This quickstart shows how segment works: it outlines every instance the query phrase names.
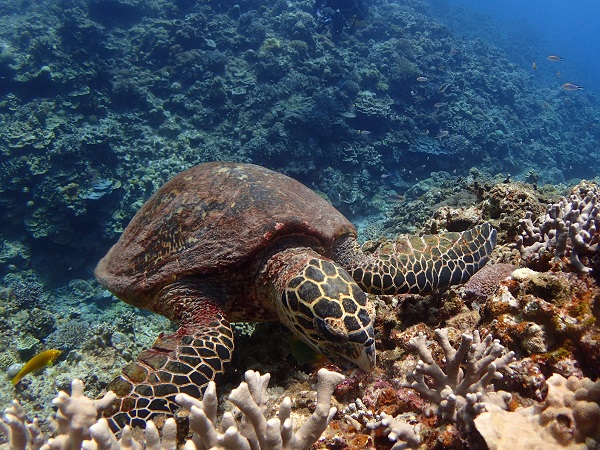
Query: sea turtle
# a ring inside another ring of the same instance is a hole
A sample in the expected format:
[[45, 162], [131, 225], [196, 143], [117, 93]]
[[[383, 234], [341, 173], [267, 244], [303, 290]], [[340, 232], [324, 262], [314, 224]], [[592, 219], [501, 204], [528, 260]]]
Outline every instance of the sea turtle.
[[205, 385], [227, 369], [234, 348], [233, 335], [229, 322], [281, 321], [299, 338], [343, 367], [358, 367], [366, 371], [372, 370], [376, 360], [372, 314], [365, 293], [391, 294], [424, 292], [464, 282], [486, 263], [496, 241], [496, 231], [487, 223], [464, 232], [409, 238], [382, 245], [374, 254], [364, 254], [356, 240], [356, 231], [353, 224], [317, 193], [291, 178], [256, 165], [224, 162], [213, 162], [198, 165], [175, 176], [157, 191], [136, 214], [118, 241], [98, 264], [95, 273], [100, 283], [125, 302], [163, 315], [179, 324], [177, 333], [159, 336], [152, 348], [144, 351], [108, 387], [120, 397], [110, 412], [112, 428], [120, 428], [129, 423], [139, 425], [156, 414], [173, 413], [179, 408], [173, 399], [180, 391], [199, 398]]

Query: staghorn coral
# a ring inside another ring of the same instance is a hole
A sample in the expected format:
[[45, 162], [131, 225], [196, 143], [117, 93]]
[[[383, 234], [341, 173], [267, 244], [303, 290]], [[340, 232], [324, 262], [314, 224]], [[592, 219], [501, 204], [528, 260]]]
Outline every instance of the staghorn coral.
[[505, 411], [492, 405], [486, 405], [487, 410], [474, 419], [474, 423], [477, 430], [483, 437], [490, 449], [535, 448], [544, 448], [550, 450], [567, 448], [576, 449], [598, 448], [600, 441], [600, 381], [593, 382], [588, 378], [578, 379], [572, 376], [567, 379], [558, 374], [555, 374], [547, 380], [548, 394], [543, 402], [512, 412]]
[[[208, 449], [233, 450], [297, 450], [308, 449], [321, 435], [336, 413], [336, 408], [330, 408], [330, 402], [335, 388], [345, 376], [322, 368], [318, 373], [316, 409], [313, 413], [295, 433], [292, 428], [291, 411], [292, 403], [289, 397], [285, 398], [278, 411], [278, 418], [267, 420], [265, 415], [268, 398], [267, 387], [270, 377], [269, 373], [261, 376], [258, 372], [246, 371], [245, 381], [230, 393], [229, 400], [243, 412], [239, 428], [232, 414], [225, 412], [218, 428], [217, 415], [218, 400], [215, 383], [211, 381], [201, 401], [185, 394], [179, 394], [176, 399], [189, 414], [190, 428], [194, 433], [184, 446], [185, 450], [204, 450]], [[83, 395], [83, 384], [81, 380], [73, 380], [71, 396], [61, 391], [53, 402], [57, 407], [57, 436], [46, 440], [40, 430], [37, 419], [30, 423], [26, 422], [25, 414], [17, 400], [5, 412], [4, 417], [0, 422], [0, 432], [5, 433], [10, 449], [37, 449], [48, 450], [70, 448], [82, 448], [86, 450], [109, 449], [131, 449], [142, 448], [142, 444], [135, 440], [131, 428], [124, 427], [119, 441], [111, 431], [106, 419], [97, 420], [98, 415], [108, 407], [116, 396], [110, 391], [100, 400], [92, 400]], [[176, 448], [177, 427], [174, 419], [170, 418], [165, 423], [161, 439], [154, 423], [150, 420], [146, 423], [144, 448], [154, 450]]]
[[456, 423], [464, 432], [471, 431], [473, 418], [484, 410], [483, 402], [497, 404], [500, 408], [507, 409], [512, 395], [502, 391], [489, 393], [486, 386], [495, 379], [503, 378], [499, 370], [512, 371], [508, 365], [515, 360], [514, 352], [505, 352], [503, 346], [489, 334], [482, 341], [478, 331], [474, 331], [473, 335], [462, 334], [459, 348], [455, 350], [451, 345], [448, 338], [448, 329], [435, 329], [435, 336], [444, 353], [446, 362], [446, 372], [438, 365], [429, 349], [426, 336], [422, 333], [410, 340], [409, 345], [419, 353], [420, 358], [411, 375], [413, 382], [409, 385], [437, 407], [436, 413], [440, 418]]
[[554, 253], [557, 259], [569, 254], [571, 264], [578, 271], [584, 274], [592, 270], [584, 264], [580, 258], [597, 251], [598, 247], [600, 220], [599, 209], [597, 205], [599, 192], [597, 186], [590, 186], [586, 181], [572, 189], [572, 193], [568, 198], [564, 197], [557, 203], [547, 205], [545, 214], [535, 219], [532, 212], [527, 212], [525, 218], [520, 221], [521, 231], [516, 243], [516, 247], [521, 254], [521, 258], [526, 261], [535, 261], [540, 259], [543, 253]]

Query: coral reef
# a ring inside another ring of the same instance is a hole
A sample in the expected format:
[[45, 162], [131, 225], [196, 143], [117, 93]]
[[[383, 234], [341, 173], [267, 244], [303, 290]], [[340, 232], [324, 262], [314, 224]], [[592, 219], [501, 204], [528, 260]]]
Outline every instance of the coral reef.
[[[157, 333], [173, 331], [159, 317], [125, 310], [91, 279], [93, 267], [146, 199], [172, 175], [205, 160], [232, 160], [258, 163], [294, 176], [326, 197], [360, 226], [361, 240], [443, 230], [459, 231], [485, 220], [497, 227], [499, 243], [489, 266], [463, 288], [431, 294], [371, 298], [377, 310], [377, 369], [371, 375], [351, 373], [335, 394], [340, 404], [361, 399], [355, 423], [336, 415], [315, 448], [380, 450], [416, 444], [418, 432], [422, 448], [464, 448], [466, 429], [441, 393], [446, 388], [425, 374], [419, 392], [405, 387], [418, 359], [408, 341], [433, 334], [435, 328], [448, 327], [451, 343], [475, 328], [483, 335], [491, 333], [519, 358], [493, 387], [512, 393], [511, 410], [528, 411], [529, 417], [487, 406], [474, 422], [475, 426], [490, 414], [514, 419], [496, 442], [517, 448], [508, 439], [526, 423], [532, 432], [555, 402], [561, 409], [543, 429], [573, 430], [572, 447], [598, 437], [582, 429], [568, 398], [574, 391], [549, 383], [550, 398], [544, 401], [547, 381], [556, 377], [600, 377], [600, 304], [597, 209], [598, 179], [566, 188], [598, 173], [599, 107], [592, 90], [563, 92], [554, 72], [532, 76], [529, 55], [545, 53], [530, 29], [512, 33], [446, 2], [368, 0], [369, 16], [354, 31], [339, 38], [317, 32], [312, 0], [234, 1], [59, 0], [47, 2], [2, 2], [0, 18], [0, 265], [0, 370], [10, 374], [31, 356], [51, 346], [64, 351], [56, 365], [26, 377], [14, 390], [5, 377], [0, 378], [0, 402], [7, 406], [14, 397], [23, 405], [10, 408], [11, 424], [38, 415], [30, 428], [36, 447], [48, 432], [54, 392], [68, 389], [72, 379], [81, 377], [91, 398], [99, 396], [118, 369], [150, 345]], [[306, 381], [322, 362], [316, 357], [300, 363], [294, 357], [286, 330], [271, 324], [235, 328], [238, 351], [228, 386], [236, 386], [247, 369], [272, 373], [272, 396], [288, 395], [299, 409], [315, 407]], [[442, 364], [445, 353], [434, 343], [429, 349], [440, 370], [424, 361], [421, 370], [456, 380]], [[105, 446], [135, 447], [141, 440], [126, 431], [119, 445], [99, 423]], [[482, 405], [468, 393], [456, 394], [464, 412], [473, 416]], [[160, 448], [160, 438], [149, 423], [146, 448]], [[457, 423], [427, 415], [429, 394], [434, 406]], [[173, 425], [168, 421], [162, 446], [174, 446]], [[500, 36], [508, 52], [491, 45], [489, 36]], [[540, 431], [548, 448], [554, 438]], [[511, 266], [532, 268], [509, 273]]]
[[[217, 448], [233, 450], [257, 449], [307, 450], [321, 435], [336, 413], [336, 408], [330, 408], [330, 402], [334, 389], [345, 377], [340, 374], [322, 368], [318, 374], [316, 409], [295, 432], [291, 417], [292, 403], [287, 396], [280, 406], [277, 418], [266, 420], [265, 415], [269, 398], [267, 391], [270, 376], [251, 371], [245, 373], [245, 382], [231, 392], [229, 400], [241, 410], [242, 417], [239, 429], [232, 413], [225, 413], [220, 421], [221, 432], [217, 431], [217, 412], [218, 402], [215, 383], [210, 383], [201, 401], [185, 394], [179, 394], [176, 399], [189, 414], [189, 426], [193, 434], [183, 448], [190, 450]], [[0, 430], [5, 434], [10, 449], [41, 449], [45, 450], [69, 448], [102, 449], [122, 449], [140, 447], [140, 443], [135, 440], [129, 427], [125, 428], [119, 441], [111, 431], [105, 418], [98, 420], [98, 415], [108, 407], [116, 396], [110, 391], [99, 400], [92, 400], [83, 395], [83, 384], [81, 380], [74, 380], [71, 385], [71, 395], [61, 391], [53, 402], [58, 409], [56, 420], [57, 431], [56, 436], [45, 440], [36, 420], [27, 423], [24, 411], [16, 400], [6, 411], [0, 423]], [[153, 422], [148, 420], [145, 432], [145, 449], [176, 448], [177, 428], [174, 418], [170, 418], [164, 423], [162, 441]]]
[[[373, 374], [351, 374], [338, 388], [335, 395], [338, 402], [354, 404], [332, 420], [316, 447], [383, 449], [416, 447], [433, 448], [442, 441], [446, 447], [476, 446], [483, 448], [483, 441], [478, 441], [473, 425], [474, 418], [494, 409], [488, 400], [510, 409], [526, 408], [544, 399], [545, 382], [554, 372], [566, 377], [596, 376], [598, 350], [597, 327], [599, 291], [590, 273], [538, 272], [490, 263], [489, 271], [471, 285], [430, 296], [372, 297], [376, 309], [378, 367]], [[114, 373], [112, 368], [132, 359], [139, 350], [149, 344], [162, 323], [149, 328], [150, 318], [119, 309], [94, 282], [78, 279], [55, 291], [36, 288], [35, 278], [28, 278], [30, 284], [43, 300], [39, 306], [54, 308], [55, 329], [43, 338], [44, 342], [62, 342], [67, 352], [54, 367], [23, 381], [15, 393], [30, 416], [33, 404], [48, 413], [48, 391], [68, 388], [68, 374], [83, 377], [93, 396], [97, 395]], [[235, 366], [238, 374], [248, 369], [273, 371], [276, 396], [288, 395], [296, 407], [311, 406], [312, 401], [301, 389], [314, 362], [299, 366], [286, 348], [287, 331], [263, 324], [245, 331], [237, 341], [242, 350]], [[469, 363], [469, 345], [462, 343], [461, 332], [471, 335], [473, 328], [500, 338], [502, 344], [523, 358], [511, 363], [501, 379], [495, 377], [490, 361], [510, 356], [493, 355], [499, 350], [490, 338], [483, 339], [474, 358]], [[90, 322], [89, 333], [78, 344], [75, 328], [91, 318], [108, 323], [100, 327]], [[13, 339], [5, 331], [8, 365], [21, 360]], [[442, 323], [449, 328], [440, 346], [424, 338]], [[519, 253], [501, 241], [496, 258], [514, 262]], [[8, 288], [3, 309], [9, 313], [17, 308], [14, 292]], [[41, 413], [38, 427], [43, 435], [49, 429]], [[128, 431], [120, 439], [144, 439]], [[226, 434], [226, 430], [215, 422], [215, 435]], [[450, 342], [461, 342], [452, 357]], [[25, 280], [12, 276], [11, 286], [16, 286]], [[233, 372], [229, 382], [236, 386], [239, 381]], [[504, 391], [513, 395], [509, 406]], [[462, 354], [458, 372], [453, 369]], [[9, 316], [12, 323], [23, 318]], [[417, 389], [406, 388], [416, 382]], [[440, 415], [430, 415], [432, 408]], [[26, 290], [19, 294], [25, 299]]]
[[[2, 226], [10, 235], [21, 236], [32, 257], [30, 263], [60, 278], [71, 268], [83, 279], [85, 270], [119, 233], [142, 201], [170, 176], [198, 162], [218, 159], [259, 162], [297, 177], [323, 193], [340, 193], [342, 212], [359, 216], [387, 209], [398, 194], [417, 201], [417, 191], [404, 195], [412, 186], [446, 170], [458, 185], [474, 166], [483, 174], [510, 173], [527, 180], [562, 182], [574, 176], [593, 176], [596, 172], [585, 156], [597, 153], [598, 128], [589, 128], [598, 111], [586, 90], [567, 100], [487, 42], [463, 38], [431, 15], [436, 6], [417, 0], [401, 5], [380, 0], [370, 1], [367, 21], [337, 42], [331, 35], [318, 33], [311, 0], [258, 3], [246, 0], [233, 4], [154, 1], [151, 6], [116, 2], [114, 11], [94, 1], [76, 0], [63, 7], [39, 3], [20, 11], [6, 6], [7, 13], [0, 17], [0, 74], [5, 81], [0, 92], [0, 143]], [[41, 256], [49, 247], [70, 249], [58, 253], [50, 269]], [[577, 150], [571, 144], [573, 135], [579, 136]], [[343, 175], [330, 179], [328, 171]], [[354, 184], [347, 196], [347, 183]]]

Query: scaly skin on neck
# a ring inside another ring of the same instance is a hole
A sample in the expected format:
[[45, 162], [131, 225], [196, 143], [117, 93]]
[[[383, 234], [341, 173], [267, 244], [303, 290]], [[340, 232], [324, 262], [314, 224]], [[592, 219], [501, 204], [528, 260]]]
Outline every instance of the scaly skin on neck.
[[487, 262], [496, 242], [496, 231], [487, 223], [460, 233], [453, 232], [436, 235], [401, 238], [393, 242], [389, 241], [381, 244], [373, 254], [365, 254], [354, 237], [349, 235], [341, 238], [334, 245], [332, 257], [348, 271], [360, 287], [366, 292], [379, 295], [392, 295], [408, 293], [424, 293], [465, 282]]

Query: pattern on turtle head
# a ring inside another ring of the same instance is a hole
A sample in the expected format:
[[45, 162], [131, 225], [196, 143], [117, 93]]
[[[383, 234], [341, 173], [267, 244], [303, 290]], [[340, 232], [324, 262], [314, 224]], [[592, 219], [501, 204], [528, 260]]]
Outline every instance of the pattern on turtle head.
[[282, 322], [302, 340], [340, 365], [347, 367], [357, 366], [366, 371], [372, 370], [375, 364], [375, 351], [372, 319], [367, 308], [367, 300], [365, 295], [346, 271], [334, 262], [325, 259], [311, 258], [302, 270], [289, 281], [281, 296], [281, 301], [278, 306]]

